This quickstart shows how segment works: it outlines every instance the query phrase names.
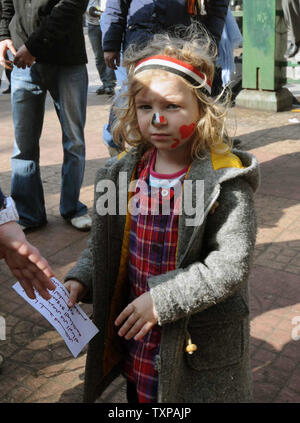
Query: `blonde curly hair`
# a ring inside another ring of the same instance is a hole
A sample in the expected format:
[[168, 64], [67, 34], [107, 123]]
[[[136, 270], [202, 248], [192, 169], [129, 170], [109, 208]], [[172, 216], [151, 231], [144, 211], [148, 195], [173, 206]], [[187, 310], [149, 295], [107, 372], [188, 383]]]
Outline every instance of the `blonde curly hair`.
[[152, 75], [167, 71], [155, 69], [134, 74], [136, 64], [143, 59], [155, 55], [162, 55], [172, 57], [190, 64], [204, 74], [206, 79], [202, 84], [196, 87], [183, 78], [179, 77], [194, 93], [197, 99], [201, 116], [196, 125], [195, 131], [191, 139], [191, 153], [192, 159], [203, 158], [210, 149], [220, 152], [224, 152], [232, 146], [225, 127], [226, 112], [230, 103], [230, 95], [229, 90], [223, 91], [215, 98], [207, 94], [202, 88], [207, 80], [213, 81], [215, 68], [214, 61], [217, 51], [216, 45], [210, 38], [207, 33], [200, 24], [196, 23], [187, 28], [177, 28], [176, 34], [156, 34], [151, 41], [143, 47], [134, 45], [129, 46], [124, 55], [123, 64], [127, 69], [128, 80], [125, 86], [125, 90], [116, 100], [113, 107], [116, 117], [112, 130], [114, 140], [119, 140], [120, 148], [125, 149], [126, 144], [136, 147], [143, 145], [150, 149], [151, 144], [143, 138], [138, 125], [135, 106], [135, 95], [150, 81]]

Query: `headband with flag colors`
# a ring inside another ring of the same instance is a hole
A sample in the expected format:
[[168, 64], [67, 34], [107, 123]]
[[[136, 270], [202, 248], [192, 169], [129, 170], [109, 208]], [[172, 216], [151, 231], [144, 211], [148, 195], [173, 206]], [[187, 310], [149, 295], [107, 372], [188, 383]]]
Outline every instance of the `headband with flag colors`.
[[205, 91], [209, 94], [211, 94], [211, 81], [206, 78], [205, 75], [193, 66], [183, 61], [176, 59], [172, 57], [160, 55], [154, 55], [156, 56], [151, 56], [138, 62], [134, 70], [134, 74], [147, 70], [152, 69], [161, 69], [175, 74], [182, 77], [195, 86], [202, 85], [201, 89]]

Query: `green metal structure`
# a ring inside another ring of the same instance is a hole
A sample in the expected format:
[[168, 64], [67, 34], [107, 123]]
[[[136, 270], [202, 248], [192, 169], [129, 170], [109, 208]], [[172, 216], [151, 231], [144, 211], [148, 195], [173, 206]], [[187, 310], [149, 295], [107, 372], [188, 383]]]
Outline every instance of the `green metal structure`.
[[287, 63], [284, 57], [287, 45], [287, 30], [282, 11], [281, 0], [243, 0], [243, 65], [242, 72], [243, 78], [242, 83], [243, 89], [237, 98], [236, 104], [241, 106], [276, 111], [291, 108], [292, 104], [292, 96], [290, 92], [282, 87], [286, 84], [286, 69]]
[[286, 27], [281, 6], [281, 0], [244, 0], [243, 7], [243, 87], [252, 89], [277, 90], [286, 82], [285, 77], [285, 71], [284, 54], [286, 49], [287, 35]]

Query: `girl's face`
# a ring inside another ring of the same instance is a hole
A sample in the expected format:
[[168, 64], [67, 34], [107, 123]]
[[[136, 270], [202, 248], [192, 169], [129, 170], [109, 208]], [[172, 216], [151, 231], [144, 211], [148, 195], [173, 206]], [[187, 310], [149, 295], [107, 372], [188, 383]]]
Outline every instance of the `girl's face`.
[[190, 147], [190, 141], [195, 130], [196, 125], [200, 117], [198, 101], [194, 93], [184, 82], [180, 77], [170, 73], [161, 73], [153, 76], [149, 84], [144, 86], [135, 97], [135, 104], [138, 123], [140, 131], [144, 139], [148, 141], [159, 150], [171, 150], [181, 153]]

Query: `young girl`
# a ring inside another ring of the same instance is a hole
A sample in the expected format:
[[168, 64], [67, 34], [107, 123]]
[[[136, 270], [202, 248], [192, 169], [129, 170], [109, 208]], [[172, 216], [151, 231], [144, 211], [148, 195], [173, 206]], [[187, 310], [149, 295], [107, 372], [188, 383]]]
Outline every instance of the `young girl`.
[[[96, 179], [93, 229], [88, 248], [67, 276], [66, 286], [70, 292], [70, 307], [78, 300], [93, 301], [93, 320], [101, 332], [90, 342], [87, 359], [84, 402], [94, 401], [120, 372], [126, 377], [128, 402], [244, 402], [252, 399], [249, 366], [249, 318], [247, 282], [256, 233], [253, 193], [258, 187], [258, 169], [256, 160], [248, 153], [230, 150], [224, 128], [224, 113], [210, 95], [214, 67], [207, 45], [189, 34], [188, 38], [157, 35], [151, 43], [142, 50], [127, 49], [125, 61], [128, 71], [128, 89], [125, 106], [117, 111], [118, 121], [115, 130], [115, 139], [123, 139], [133, 148], [110, 160], [105, 168], [98, 171]], [[110, 202], [116, 195], [116, 202], [105, 215], [104, 205]], [[127, 215], [121, 212], [128, 201]]]

